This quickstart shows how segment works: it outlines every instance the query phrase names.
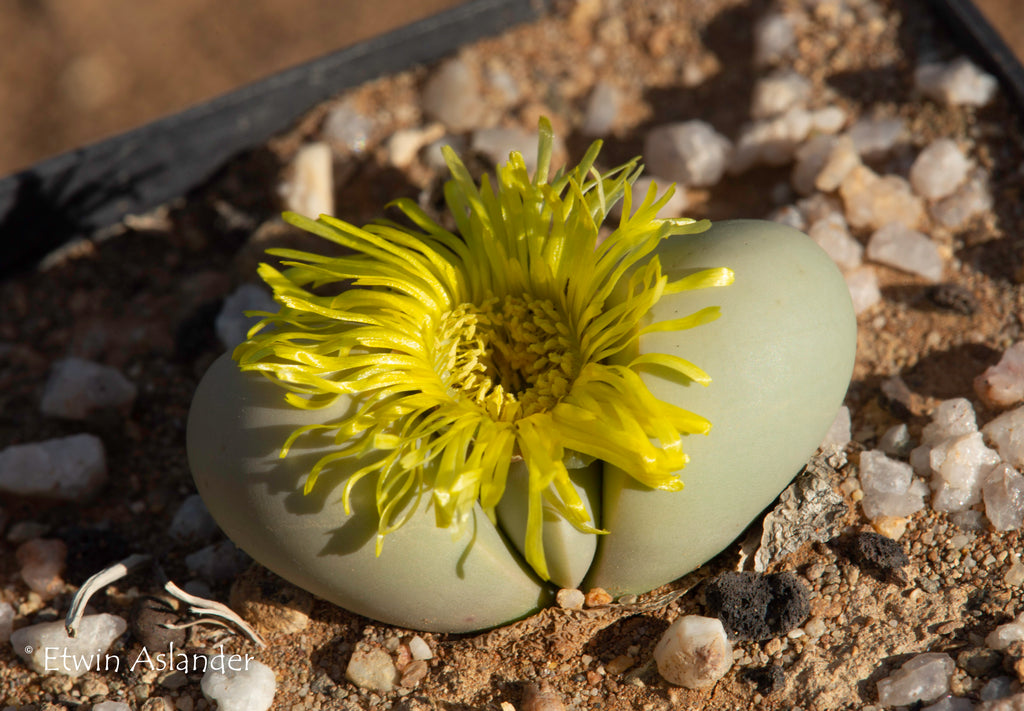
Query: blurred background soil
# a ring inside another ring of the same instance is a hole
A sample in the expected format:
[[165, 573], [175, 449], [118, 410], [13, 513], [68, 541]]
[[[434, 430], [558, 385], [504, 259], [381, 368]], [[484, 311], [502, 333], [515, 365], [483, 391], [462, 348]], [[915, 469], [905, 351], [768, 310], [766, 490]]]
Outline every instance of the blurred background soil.
[[[463, 0], [311, 0], [300, 3], [284, 0], [148, 0], [5, 0], [0, 7], [0, 177], [53, 155], [113, 135], [203, 101], [257, 79], [460, 4]], [[1024, 14], [1021, 0], [974, 0], [1011, 45], [1024, 58]]]

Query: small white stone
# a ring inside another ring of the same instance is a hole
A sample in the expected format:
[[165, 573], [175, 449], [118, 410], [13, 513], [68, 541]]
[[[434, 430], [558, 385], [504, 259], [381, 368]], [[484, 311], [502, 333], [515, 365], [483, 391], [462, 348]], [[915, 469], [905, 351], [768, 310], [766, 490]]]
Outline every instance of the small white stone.
[[225, 299], [215, 320], [214, 326], [217, 336], [224, 348], [230, 351], [247, 339], [249, 330], [261, 320], [262, 316], [245, 316], [246, 311], [257, 311], [277, 313], [280, 308], [267, 290], [260, 286], [246, 283], [240, 286]]
[[819, 447], [824, 450], [831, 448], [843, 449], [851, 440], [851, 415], [848, 407], [844, 405], [840, 407], [833, 422]]
[[346, 678], [359, 688], [372, 691], [391, 692], [399, 680], [399, 673], [396, 668], [390, 654], [380, 647], [359, 645], [353, 653], [346, 668]]
[[865, 118], [859, 120], [851, 126], [847, 133], [851, 140], [857, 153], [862, 156], [878, 157], [889, 153], [897, 143], [901, 142], [906, 137], [906, 131], [902, 119], [896, 118]]
[[814, 179], [814, 187], [823, 192], [832, 192], [838, 189], [846, 178], [857, 166], [861, 165], [860, 158], [853, 147], [852, 140], [845, 136], [839, 136]]
[[692, 615], [677, 618], [663, 635], [655, 648], [653, 655], [660, 675], [672, 684], [692, 689], [702, 689], [710, 687], [727, 673], [733, 662], [732, 648], [721, 621], [717, 619]]
[[933, 474], [931, 485], [934, 492], [932, 507], [938, 511], [961, 511], [981, 501], [981, 487], [985, 477], [999, 461], [998, 454], [984, 445], [981, 433], [974, 432], [946, 440], [931, 448], [929, 455], [930, 464]]
[[983, 485], [983, 497], [986, 515], [997, 531], [1016, 530], [1024, 524], [1024, 477], [1007, 463], [1003, 462], [996, 465], [986, 476]]
[[971, 402], [965, 398], [953, 398], [939, 403], [931, 414], [931, 422], [922, 429], [922, 444], [933, 446], [945, 440], [978, 431], [976, 415]]
[[811, 93], [812, 85], [810, 81], [793, 70], [780, 70], [757, 81], [753, 89], [751, 109], [751, 115], [756, 119], [765, 119], [780, 115], [795, 107], [804, 107]]
[[431, 143], [424, 148], [422, 156], [425, 163], [432, 168], [439, 171], [448, 171], [447, 163], [444, 157], [443, 146], [449, 146], [459, 155], [465, 154], [468, 146], [468, 142], [464, 136], [447, 135]]
[[433, 653], [427, 643], [419, 635], [415, 635], [410, 640], [408, 644], [411, 654], [414, 660], [428, 660], [433, 658]]
[[476, 74], [465, 62], [458, 58], [446, 60], [439, 66], [427, 81], [424, 87], [421, 100], [424, 112], [429, 116], [439, 121], [452, 131], [468, 131], [478, 126], [484, 114], [485, 105], [481, 96], [480, 82]]
[[874, 231], [868, 242], [866, 254], [869, 259], [910, 273], [919, 275], [932, 282], [941, 280], [944, 269], [944, 262], [937, 245], [925, 235], [898, 222], [892, 222]]
[[392, 166], [402, 169], [408, 168], [414, 161], [420, 150], [432, 142], [442, 138], [445, 132], [444, 128], [439, 122], [423, 128], [415, 128], [399, 129], [392, 134], [387, 143], [388, 159]]
[[830, 196], [819, 193], [815, 193], [810, 196], [797, 201], [796, 205], [800, 210], [808, 224], [811, 224], [826, 217], [830, 214], [836, 212], [842, 212], [842, 205], [840, 201]]
[[869, 266], [863, 266], [844, 273], [844, 277], [853, 303], [855, 314], [861, 314], [877, 303], [881, 301], [881, 294], [875, 270]]
[[1024, 400], [1024, 340], [1008, 348], [1003, 354], [997, 364], [986, 369], [974, 382], [974, 388], [979, 397], [991, 408], [1004, 409]]
[[798, 194], [806, 196], [815, 193], [815, 181], [822, 170], [838, 140], [836, 136], [826, 135], [813, 136], [795, 152], [795, 163], [791, 178], [792, 185]]
[[1020, 614], [1011, 622], [998, 626], [986, 637], [985, 642], [987, 647], [1000, 651], [1004, 650], [1008, 647], [1015, 641], [1024, 640], [1024, 614]]
[[216, 702], [218, 711], [267, 711], [272, 705], [276, 690], [276, 680], [274, 672], [266, 665], [254, 659], [249, 655], [222, 655], [209, 656], [206, 672], [201, 681], [201, 689], [205, 697]]
[[230, 580], [244, 571], [251, 562], [250, 557], [229, 540], [226, 540], [207, 546], [185, 557], [185, 562], [190, 572], [207, 581], [213, 582]]
[[856, 165], [846, 176], [838, 189], [844, 205], [845, 216], [849, 224], [856, 229], [869, 229], [876, 230], [892, 222], [898, 222], [911, 229], [917, 229], [924, 219], [924, 210], [922, 200], [913, 193], [908, 182], [897, 175], [879, 176], [864, 165]]
[[919, 711], [973, 711], [974, 705], [969, 699], [946, 696], [934, 704], [924, 707]]
[[861, 264], [864, 251], [864, 247], [855, 239], [850, 234], [845, 220], [840, 213], [831, 213], [830, 215], [813, 223], [808, 230], [808, 234], [836, 263], [841, 269], [846, 270], [855, 268]]
[[90, 434], [79, 434], [73, 436], [26, 444], [10, 446], [0, 452], [0, 492], [21, 496], [35, 496], [62, 500], [75, 501], [90, 498], [107, 480], [107, 471], [104, 447], [100, 439]]
[[6, 644], [10, 639], [13, 628], [13, 623], [15, 611], [11, 604], [7, 602], [0, 602], [0, 644]]
[[556, 603], [561, 609], [575, 610], [579, 610], [583, 608], [585, 601], [585, 595], [581, 590], [569, 588], [562, 588], [556, 594]]
[[988, 186], [987, 176], [981, 171], [975, 170], [967, 180], [950, 196], [931, 206], [929, 211], [933, 219], [944, 227], [954, 230], [962, 228], [974, 217], [991, 209], [993, 205], [993, 199]]
[[799, 209], [794, 205], [786, 205], [772, 212], [768, 219], [775, 222], [786, 225], [803, 232], [807, 230], [807, 222]]
[[924, 508], [924, 496], [928, 491], [924, 483], [914, 478], [912, 468], [906, 463], [891, 459], [878, 449], [861, 452], [859, 478], [863, 497], [861, 504], [867, 517], [872, 520], [884, 517], [905, 517]]
[[1004, 574], [1003, 579], [1004, 583], [1011, 587], [1018, 587], [1024, 584], [1024, 562], [1021, 561], [1019, 555], [1015, 554], [1011, 554], [1011, 565]]
[[810, 111], [810, 118], [813, 131], [826, 134], [835, 134], [842, 130], [845, 126], [848, 120], [848, 116], [845, 110], [838, 106], [833, 105]]
[[117, 369], [76, 357], [71, 357], [55, 362], [45, 386], [41, 402], [41, 410], [44, 415], [85, 421], [93, 411], [107, 408], [130, 410], [137, 393], [137, 387]]
[[334, 215], [333, 154], [327, 142], [315, 142], [306, 145], [298, 150], [289, 167], [289, 176], [280, 187], [280, 193], [283, 199], [286, 209], [316, 220], [321, 214]]
[[131, 707], [127, 703], [111, 701], [104, 701], [92, 706], [92, 711], [131, 711]]
[[613, 85], [600, 79], [592, 89], [588, 99], [580, 131], [584, 136], [601, 137], [608, 135], [616, 123], [623, 101], [620, 90]]
[[965, 180], [971, 167], [971, 163], [952, 139], [944, 138], [935, 141], [926, 147], [917, 157], [911, 167], [909, 174], [909, 180], [916, 193], [927, 200], [939, 200], [953, 194]]
[[763, 16], [756, 22], [753, 33], [754, 47], [754, 60], [759, 65], [772, 64], [791, 55], [794, 51], [796, 35], [797, 21], [793, 15], [778, 13], [770, 13]]
[[902, 423], [888, 428], [879, 441], [879, 448], [887, 455], [891, 457], [904, 457], [908, 455], [912, 447], [912, 443], [907, 425]]
[[708, 123], [698, 120], [661, 125], [650, 130], [645, 138], [644, 154], [650, 173], [687, 186], [710, 186], [716, 184], [723, 174], [733, 147], [728, 139], [720, 134]]
[[1024, 406], [1003, 414], [988, 423], [982, 430], [986, 438], [994, 443], [1002, 459], [1018, 470], [1024, 470]]
[[127, 622], [119, 616], [104, 614], [86, 615], [79, 622], [76, 637], [71, 638], [67, 635], [63, 620], [33, 625], [15, 630], [9, 638], [14, 651], [35, 671], [42, 674], [57, 672], [75, 678], [102, 666], [108, 648], [127, 628]]
[[219, 529], [218, 525], [209, 512], [201, 497], [196, 493], [186, 498], [173, 516], [169, 531], [171, 537], [180, 542], [204, 542], [214, 536]]
[[982, 71], [968, 59], [962, 57], [947, 63], [928, 63], [920, 65], [915, 71], [914, 78], [916, 88], [930, 98], [948, 105], [984, 106], [992, 100], [998, 87], [998, 82], [994, 77]]
[[356, 154], [362, 153], [366, 150], [374, 129], [373, 120], [359, 112], [350, 102], [346, 101], [333, 107], [328, 111], [321, 128], [321, 135], [324, 140], [337, 144]]
[[956, 668], [955, 662], [948, 655], [940, 653], [927, 653], [917, 655], [902, 665], [898, 670], [888, 677], [879, 681], [877, 685], [880, 706], [907, 706], [918, 701], [933, 701], [948, 692], [950, 679]]
[[61, 574], [64, 570], [67, 554], [67, 546], [62, 540], [37, 538], [25, 542], [16, 550], [16, 558], [20, 567], [19, 574], [28, 587], [45, 599], [51, 598], [60, 592], [64, 584]]
[[991, 680], [983, 686], [979, 695], [982, 702], [976, 707], [974, 711], [1022, 711], [1024, 707], [1024, 693], [1014, 693], [1014, 689], [1019, 687], [1014, 685], [1014, 680], [1006, 676], [1002, 676]]
[[803, 108], [795, 107], [776, 117], [749, 124], [742, 129], [728, 165], [729, 173], [739, 174], [757, 165], [784, 165], [792, 161], [798, 148], [810, 133], [811, 125], [810, 114]]

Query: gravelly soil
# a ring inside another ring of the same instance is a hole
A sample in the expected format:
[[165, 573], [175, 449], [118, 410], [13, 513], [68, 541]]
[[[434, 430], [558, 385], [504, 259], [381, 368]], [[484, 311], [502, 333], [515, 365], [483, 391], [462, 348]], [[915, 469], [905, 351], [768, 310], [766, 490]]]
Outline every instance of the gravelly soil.
[[[710, 692], [674, 688], [659, 678], [650, 660], [657, 639], [675, 615], [704, 612], [700, 582], [738, 564], [738, 545], [707, 566], [633, 603], [576, 612], [555, 609], [479, 636], [422, 634], [435, 653], [426, 677], [414, 687], [381, 695], [358, 690], [343, 677], [347, 660], [357, 643], [394, 648], [410, 632], [366, 620], [316, 600], [303, 631], [272, 634], [265, 650], [231, 639], [228, 648], [249, 651], [278, 673], [276, 709], [498, 709], [504, 701], [520, 709], [525, 683], [547, 681], [569, 709], [819, 709], [864, 708], [876, 702], [875, 682], [919, 651], [945, 651], [958, 661], [953, 693], [977, 699], [983, 684], [1000, 675], [1015, 677], [1013, 656], [984, 651], [984, 634], [1024, 609], [1024, 591], [1003, 581], [1021, 541], [1019, 532], [960, 531], [942, 514], [923, 512], [913, 516], [900, 542], [910, 557], [903, 581], [869, 575], [828, 544], [809, 544], [771, 567], [796, 573], [811, 587], [810, 616], [803, 633], [760, 642], [737, 642], [736, 666]], [[10, 521], [38, 521], [70, 546], [66, 593], [44, 602], [19, 582], [11, 541], [0, 541], [0, 597], [16, 605], [19, 624], [62, 616], [75, 584], [128, 551], [153, 551], [171, 580], [188, 580], [183, 558], [190, 550], [167, 537], [169, 519], [192, 487], [184, 452], [184, 421], [196, 380], [219, 351], [211, 326], [218, 300], [252, 275], [251, 233], [280, 209], [273, 197], [282, 166], [306, 137], [314, 135], [325, 110], [319, 109], [290, 134], [234, 162], [208, 185], [103, 241], [81, 245], [41, 273], [20, 275], [0, 286], [0, 445], [90, 431], [107, 445], [111, 480], [96, 501], [60, 505], [5, 497], [0, 502]], [[812, 106], [835, 102], [851, 114], [901, 116], [911, 129], [910, 141], [872, 167], [903, 174], [918, 149], [940, 135], [954, 137], [990, 175], [995, 208], [958, 232], [930, 231], [947, 255], [946, 279], [971, 293], [979, 308], [970, 315], [937, 306], [928, 283], [878, 266], [884, 301], [859, 317], [858, 358], [847, 402], [853, 414], [854, 439], [834, 476], [836, 487], [855, 474], [858, 451], [873, 447], [888, 426], [905, 421], [917, 437], [935, 403], [954, 396], [974, 399], [982, 423], [993, 416], [975, 398], [970, 382], [1024, 330], [1022, 158], [1024, 143], [1012, 109], [1001, 96], [986, 109], [947, 109], [913, 95], [911, 73], [920, 56], [956, 56], [956, 46], [929, 17], [924, 1], [848, 3], [851, 14], [819, 12], [801, 32], [795, 68], [816, 83]], [[750, 60], [750, 26], [769, 5], [721, 0], [664, 2], [588, 3], [557, 9], [551, 17], [463, 51], [470, 63], [498, 62], [526, 92], [513, 106], [495, 106], [495, 123], [532, 129], [539, 114], [549, 114], [574, 155], [588, 142], [576, 133], [589, 88], [600, 75], [620, 86], [628, 99], [607, 142], [608, 162], [640, 153], [644, 129], [662, 122], [700, 117], [732, 136], [743, 121], [757, 71]], [[194, 674], [181, 687], [150, 672], [91, 673], [75, 681], [33, 674], [6, 647], [0, 650], [0, 706], [79, 709], [109, 697], [153, 710], [165, 696], [180, 709], [209, 708]], [[51, 363], [70, 353], [117, 366], [140, 387], [130, 416], [104, 415], [82, 425], [41, 416], [37, 401]], [[441, 176], [420, 161], [403, 172], [389, 167], [383, 143], [345, 161], [338, 216], [361, 224], [376, 215], [386, 201], [400, 195], [435, 201]], [[759, 168], [704, 191], [689, 191], [695, 218], [762, 217], [787, 200], [788, 168]], [[416, 93], [429, 69], [421, 69], [356, 90], [352, 99], [370, 115], [383, 115], [380, 134], [421, 123]], [[157, 573], [143, 570], [94, 599], [95, 608], [128, 617], [132, 599], [160, 588]], [[245, 575], [252, 590], [298, 593], [256, 565]], [[912, 394], [901, 403], [881, 395], [881, 382], [899, 374]], [[711, 77], [687, 89], [680, 80], [687, 65], [703, 66]], [[870, 529], [847, 492], [849, 530]], [[215, 644], [212, 632], [195, 632], [190, 644], [198, 650]], [[140, 643], [128, 637], [117, 652], [129, 658]], [[232, 585], [220, 582], [212, 593], [226, 602]], [[881, 17], [865, 22], [862, 7], [880, 7]]]

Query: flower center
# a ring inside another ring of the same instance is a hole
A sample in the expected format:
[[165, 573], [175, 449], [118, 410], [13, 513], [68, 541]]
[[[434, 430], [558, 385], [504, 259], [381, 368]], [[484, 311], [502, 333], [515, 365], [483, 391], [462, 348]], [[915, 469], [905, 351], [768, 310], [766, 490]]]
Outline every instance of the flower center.
[[454, 397], [472, 401], [485, 409], [490, 417], [497, 421], [511, 421], [550, 409], [568, 393], [582, 366], [580, 354], [564, 317], [551, 301], [523, 294], [489, 298], [480, 304], [463, 303], [442, 317], [439, 371]]

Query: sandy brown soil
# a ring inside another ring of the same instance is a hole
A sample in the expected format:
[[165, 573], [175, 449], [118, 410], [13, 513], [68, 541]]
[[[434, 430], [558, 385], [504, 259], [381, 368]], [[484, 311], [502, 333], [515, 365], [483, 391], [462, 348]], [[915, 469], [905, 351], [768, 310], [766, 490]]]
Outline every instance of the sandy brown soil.
[[[737, 545], [698, 571], [633, 603], [574, 612], [553, 609], [502, 629], [476, 635], [423, 634], [435, 653], [426, 677], [414, 687], [385, 694], [360, 691], [344, 679], [345, 664], [357, 643], [394, 649], [410, 632], [379, 624], [316, 601], [304, 630], [271, 635], [266, 650], [231, 641], [273, 668], [279, 677], [274, 709], [499, 709], [504, 701], [521, 709], [524, 684], [546, 681], [569, 709], [866, 709], [877, 701], [874, 683], [919, 651], [948, 652], [958, 663], [952, 691], [976, 700], [984, 684], [1001, 674], [1017, 678], [1012, 655], [991, 655], [983, 649], [984, 634], [1024, 609], [1024, 590], [1003, 580], [1022, 542], [1020, 532], [960, 531], [942, 514], [922, 512], [911, 517], [901, 543], [910, 556], [905, 582], [874, 578], [828, 544], [807, 545], [772, 568], [797, 572], [811, 590], [811, 617], [825, 632], [736, 644], [737, 664], [711, 691], [672, 688], [652, 668], [652, 650], [664, 628], [680, 613], [704, 613], [700, 581], [737, 565]], [[19, 610], [18, 624], [62, 615], [74, 585], [118, 557], [135, 550], [155, 551], [170, 578], [185, 581], [187, 547], [171, 543], [165, 531], [178, 504], [193, 490], [184, 454], [184, 422], [196, 380], [219, 351], [211, 330], [218, 299], [252, 275], [251, 234], [280, 208], [271, 199], [285, 161], [319, 126], [323, 108], [286, 136], [230, 165], [211, 183], [161, 212], [131, 222], [119, 236], [80, 248], [42, 274], [25, 274], [0, 285], [0, 443], [27, 442], [82, 431], [84, 426], [41, 416], [37, 400], [52, 361], [71, 353], [117, 366], [141, 387], [130, 417], [103, 417], [84, 425], [107, 443], [111, 480], [99, 500], [79, 507], [7, 498], [0, 501], [12, 521], [38, 521], [70, 547], [66, 592], [49, 602], [30, 594], [18, 578], [12, 543], [0, 540], [0, 595]], [[838, 103], [852, 115], [900, 115], [912, 129], [909, 142], [873, 167], [903, 174], [916, 151], [938, 136], [953, 136], [989, 174], [996, 207], [957, 232], [931, 231], [947, 254], [946, 280], [967, 290], [978, 304], [972, 315], [944, 308], [933, 299], [931, 286], [915, 277], [879, 266], [884, 300], [860, 317], [857, 365], [847, 400], [854, 417], [854, 440], [834, 481], [837, 488], [856, 473], [857, 455], [893, 424], [906, 421], [917, 438], [932, 406], [948, 397], [975, 398], [970, 382], [1024, 332], [1024, 202], [1019, 167], [1024, 161], [1024, 142], [1013, 109], [1002, 96], [986, 109], [947, 109], [914, 95], [910, 76], [920, 53], [952, 57], [959, 52], [943, 28], [930, 20], [924, 0], [880, 2], [881, 19], [819, 15], [801, 32], [796, 68], [815, 82], [815, 104]], [[495, 109], [502, 124], [533, 129], [538, 114], [549, 114], [575, 155], [588, 141], [576, 133], [586, 96], [598, 76], [614, 81], [629, 98], [607, 143], [608, 162], [638, 154], [647, 126], [700, 116], [731, 135], [748, 117], [745, 109], [757, 71], [750, 62], [750, 26], [767, 8], [767, 2], [653, 2], [585, 3], [462, 52], [472, 63], [497, 62], [527, 91], [514, 105]], [[207, 708], [195, 676], [176, 689], [162, 684], [157, 674], [89, 674], [76, 682], [30, 673], [6, 647], [0, 650], [0, 705], [44, 709], [86, 706], [103, 698], [126, 699], [136, 708], [165, 695], [181, 708]], [[434, 204], [441, 176], [419, 160], [405, 172], [388, 166], [382, 144], [347, 161], [339, 191], [339, 216], [362, 224], [398, 194]], [[694, 217], [763, 217], [787, 199], [788, 168], [760, 168], [690, 195]], [[420, 123], [417, 92], [429, 70], [419, 69], [357, 90], [351, 98], [370, 115], [387, 105], [391, 119], [381, 134]], [[96, 598], [95, 608], [129, 617], [132, 598], [160, 587], [155, 575], [143, 571]], [[271, 598], [291, 588], [256, 565], [248, 573]], [[881, 382], [896, 374], [907, 383], [912, 396], [897, 404], [881, 393]], [[707, 68], [709, 80], [689, 89], [679, 79], [688, 64]], [[850, 496], [849, 531], [870, 527]], [[757, 685], [757, 670], [778, 669], [776, 685]], [[217, 599], [229, 600], [231, 585], [214, 586]], [[129, 638], [119, 650], [127, 656], [139, 643]], [[197, 649], [212, 643], [205, 633], [192, 640]], [[983, 423], [994, 414], [978, 406]]]

